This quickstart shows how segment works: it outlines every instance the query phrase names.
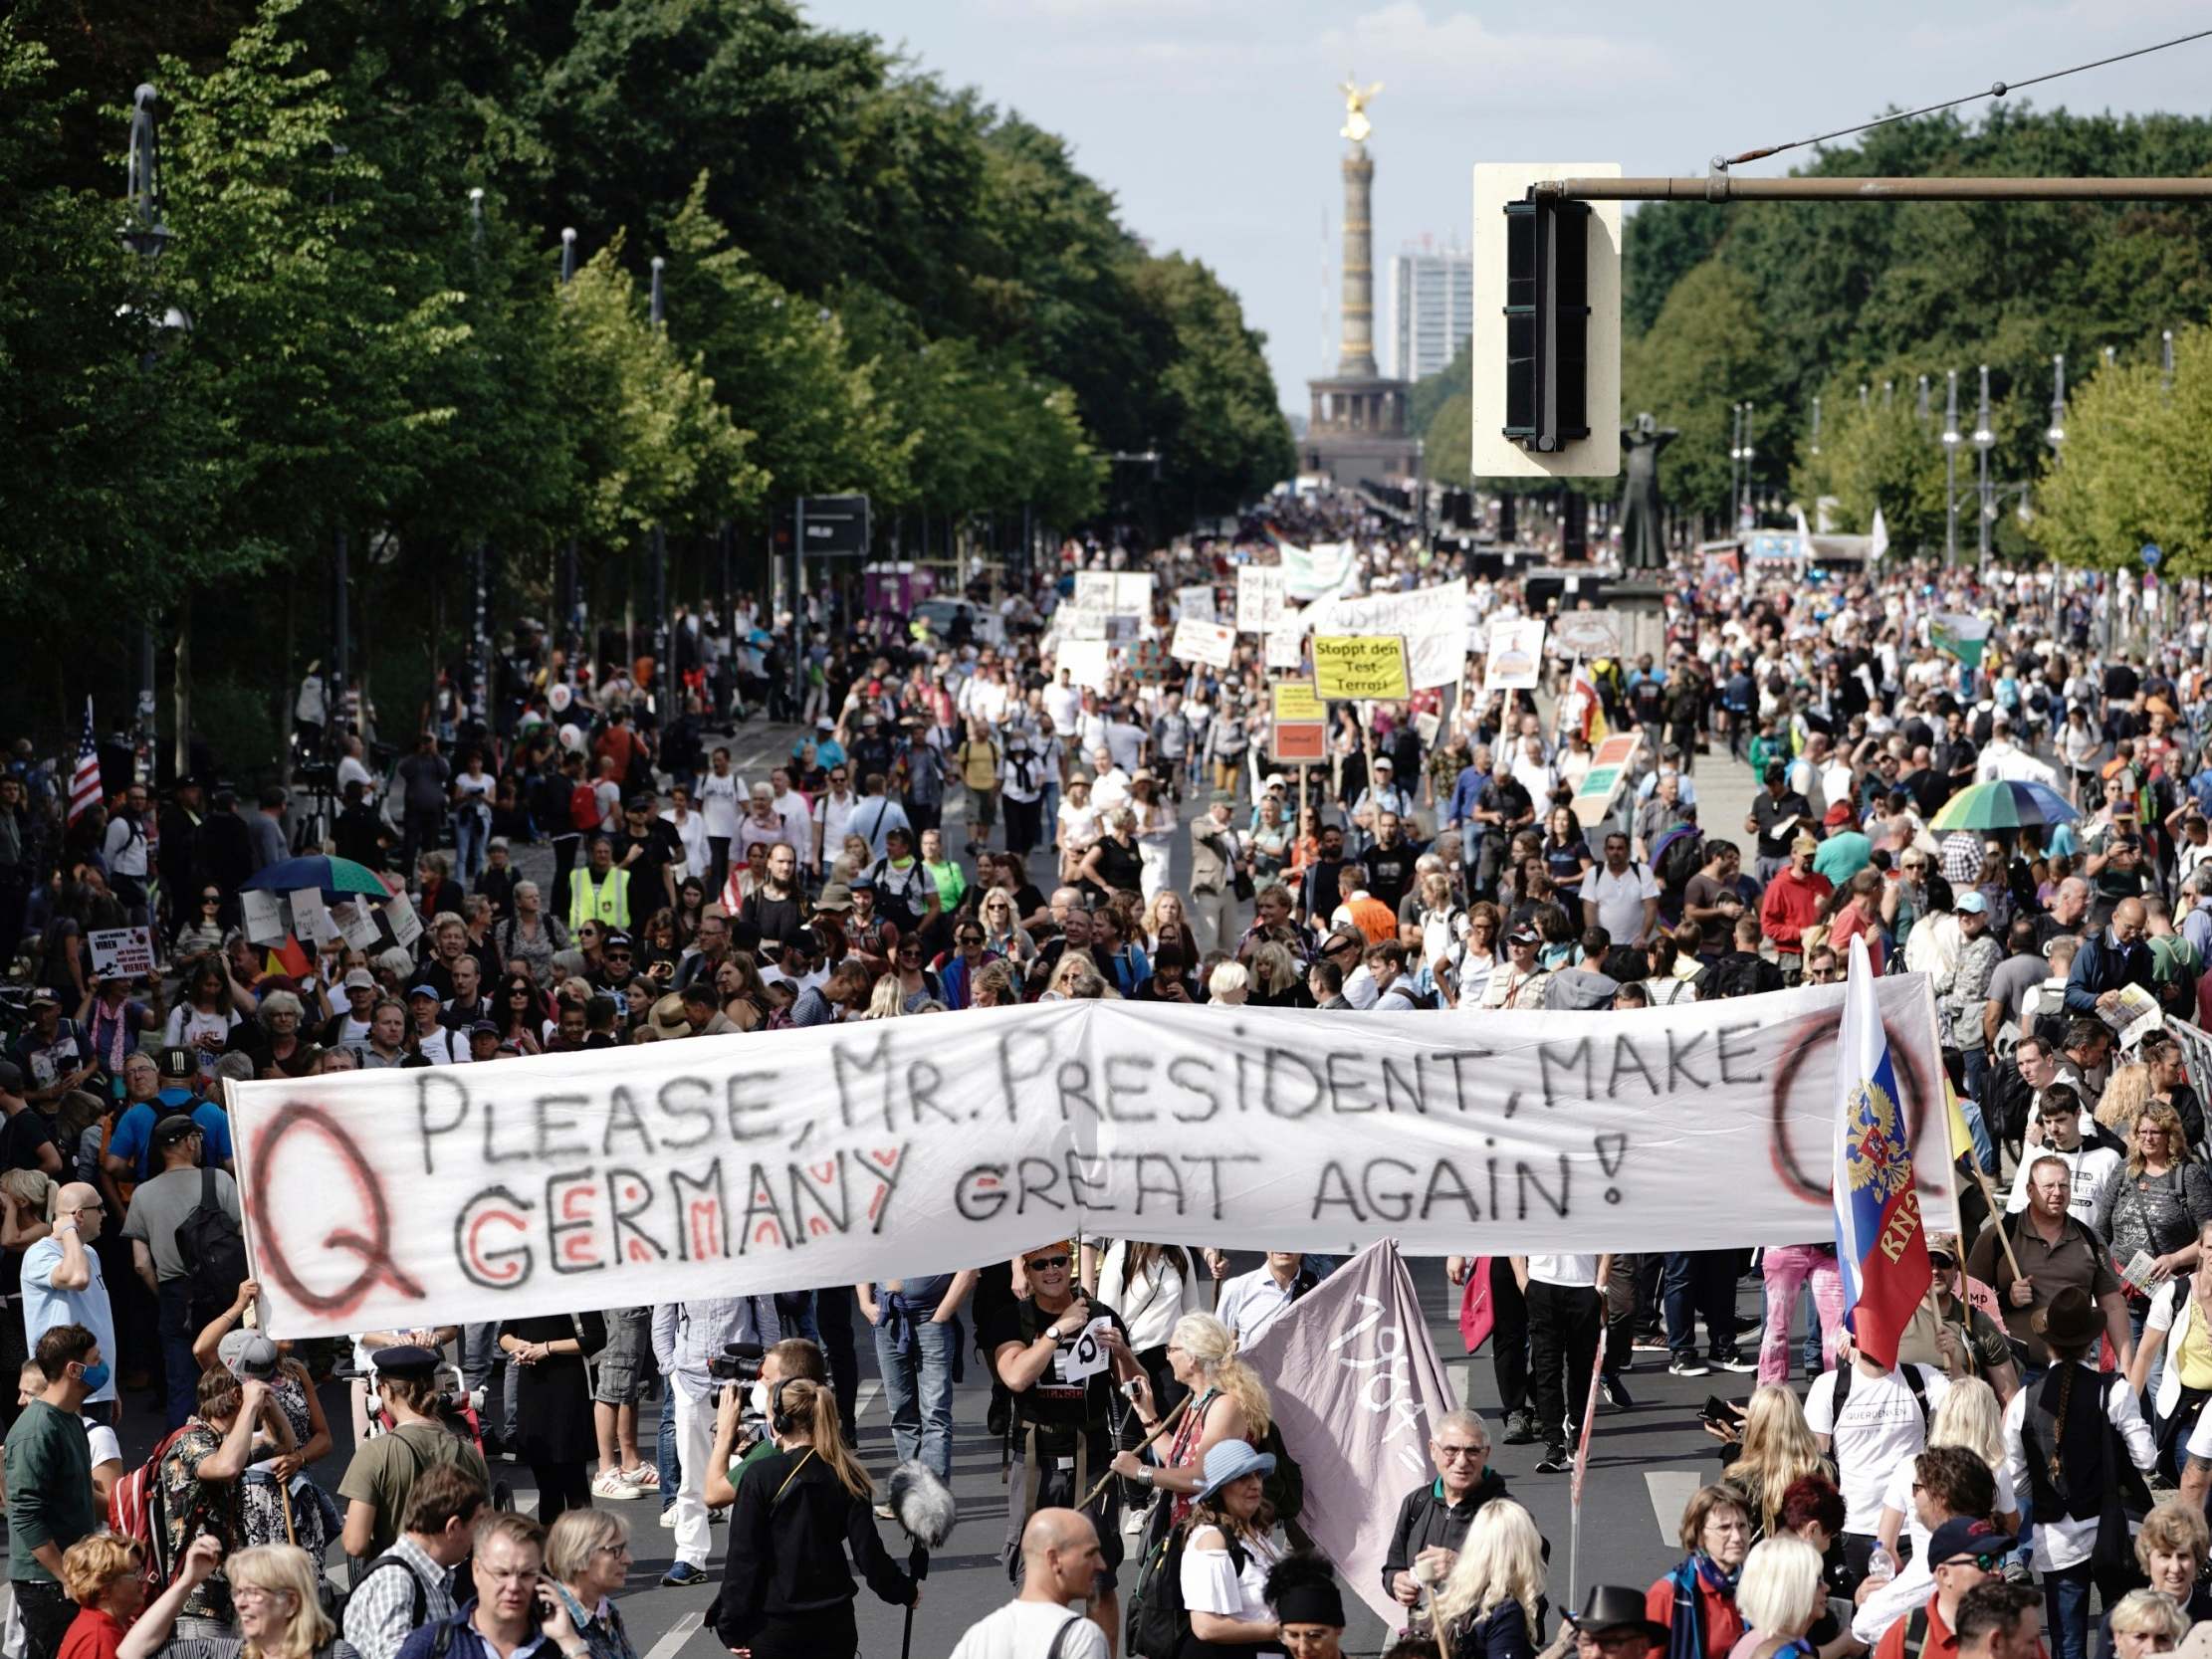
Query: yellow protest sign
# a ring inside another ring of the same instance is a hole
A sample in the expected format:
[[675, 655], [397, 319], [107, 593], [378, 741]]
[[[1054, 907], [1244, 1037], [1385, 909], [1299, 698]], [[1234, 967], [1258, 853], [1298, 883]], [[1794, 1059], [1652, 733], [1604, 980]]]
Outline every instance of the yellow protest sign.
[[1273, 722], [1278, 726], [1291, 723], [1325, 723], [1327, 718], [1326, 707], [1311, 681], [1301, 679], [1278, 682], [1271, 685]]
[[1315, 635], [1312, 641], [1317, 694], [1326, 701], [1404, 700], [1410, 696], [1404, 637], [1400, 636], [1360, 635], [1332, 636]]

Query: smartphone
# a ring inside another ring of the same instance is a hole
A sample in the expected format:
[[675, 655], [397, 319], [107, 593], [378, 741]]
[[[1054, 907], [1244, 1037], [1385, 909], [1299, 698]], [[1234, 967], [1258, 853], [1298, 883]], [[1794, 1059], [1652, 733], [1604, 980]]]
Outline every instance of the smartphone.
[[1723, 1427], [1733, 1427], [1738, 1420], [1735, 1414], [1723, 1400], [1714, 1395], [1708, 1395], [1701, 1412], [1702, 1419]]

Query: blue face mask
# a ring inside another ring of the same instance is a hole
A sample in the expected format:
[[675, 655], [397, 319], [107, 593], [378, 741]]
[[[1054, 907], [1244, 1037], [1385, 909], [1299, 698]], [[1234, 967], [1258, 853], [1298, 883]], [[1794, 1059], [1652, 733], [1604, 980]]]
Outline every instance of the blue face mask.
[[82, 1379], [89, 1392], [97, 1392], [108, 1383], [112, 1373], [109, 1364], [104, 1361], [82, 1367]]

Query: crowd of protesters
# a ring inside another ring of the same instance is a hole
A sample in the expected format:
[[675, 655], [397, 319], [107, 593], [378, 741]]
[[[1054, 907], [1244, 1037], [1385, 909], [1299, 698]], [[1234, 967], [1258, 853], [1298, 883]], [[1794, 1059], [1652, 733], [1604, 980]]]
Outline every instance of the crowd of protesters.
[[[1217, 1252], [1136, 1240], [1049, 1242], [965, 1272], [718, 1301], [361, 1335], [352, 1353], [355, 1453], [334, 1494], [305, 1473], [334, 1442], [302, 1357], [252, 1332], [221, 1081], [432, 1066], [1083, 997], [1376, 1013], [1648, 1007], [1836, 982], [1857, 937], [1879, 971], [1927, 973], [1968, 1127], [1963, 1236], [1935, 1241], [1936, 1286], [1894, 1368], [1853, 1350], [1827, 1239], [1744, 1240], [1747, 1250], [1451, 1260], [1492, 1308], [1486, 1403], [1430, 1425], [1436, 1481], [1406, 1495], [1382, 1586], [1411, 1632], [1399, 1650], [1521, 1659], [1547, 1642], [1547, 1544], [1487, 1465], [1492, 1428], [1566, 1472], [1594, 1366], [1617, 1408], [1638, 1365], [1756, 1374], [1757, 1392], [1707, 1414], [1728, 1461], [1683, 1515], [1681, 1567], [1644, 1592], [1599, 1586], [1559, 1639], [1612, 1659], [2032, 1651], [2040, 1618], [2060, 1659], [2173, 1647], [2206, 1605], [2212, 1276], [2195, 1271], [2212, 1206], [2195, 1025], [2212, 990], [2212, 689], [2203, 606], [2170, 591], [2150, 643], [2118, 641], [2089, 582], [2062, 574], [1677, 567], [1664, 598], [1662, 649], [1547, 668], [1541, 693], [1484, 688], [1482, 629], [1539, 607], [1520, 578], [1476, 572], [1464, 671], [1400, 703], [1336, 706], [1325, 764], [1275, 766], [1257, 637], [1222, 671], [1169, 657], [1179, 590], [1206, 585], [1232, 615], [1238, 565], [1274, 556], [1259, 537], [1180, 544], [1148, 561], [1071, 544], [1027, 586], [954, 607], [945, 631], [810, 600], [804, 617], [684, 615], [666, 668], [517, 635], [479, 712], [443, 681], [401, 756], [379, 748], [365, 700], [302, 689], [300, 754], [332, 769], [325, 815], [303, 793], [106, 776], [99, 804], [69, 813], [68, 765], [18, 751], [0, 783], [0, 943], [24, 987], [21, 1030], [0, 1070], [0, 1203], [22, 1321], [0, 1321], [26, 1381], [7, 1454], [12, 1573], [29, 1656], [241, 1641], [267, 1654], [438, 1655], [470, 1633], [505, 1656], [528, 1630], [574, 1658], [631, 1659], [618, 1608], [628, 1534], [606, 1503], [658, 1499], [678, 1587], [709, 1581], [713, 1515], [731, 1517], [715, 1628], [736, 1651], [852, 1653], [858, 1583], [896, 1605], [921, 1592], [876, 1537], [891, 1510], [849, 1448], [862, 1339], [872, 1344], [899, 1457], [950, 1472], [956, 1369], [972, 1343], [994, 1380], [987, 1423], [1005, 1448], [1012, 1602], [962, 1640], [963, 1659], [1098, 1659], [1130, 1628], [1149, 1654], [1330, 1655], [1346, 1620], [1332, 1572], [1297, 1540], [1296, 1458], [1242, 1349], [1331, 1266], [1289, 1251], [1234, 1279]], [[249, 935], [242, 895], [260, 870], [322, 851], [365, 866], [415, 910], [420, 938], [368, 948]], [[1352, 590], [1413, 590], [1453, 576], [1372, 502], [1276, 503], [1283, 537], [1357, 540]], [[1055, 661], [1077, 571], [1111, 565], [1154, 577], [1096, 685]], [[1962, 789], [2040, 785], [2050, 801], [2027, 827], [1934, 828]], [[1644, 734], [1627, 787], [1589, 822], [1572, 805], [1603, 728]], [[715, 735], [761, 716], [797, 726], [778, 762], [745, 777]], [[115, 1417], [136, 1390], [167, 1430], [145, 1472], [121, 1470]], [[1758, 789], [1742, 822], [1701, 818], [1696, 779], [1748, 765]], [[157, 971], [102, 971], [90, 935], [142, 925]], [[500, 1508], [505, 1455], [531, 1471], [537, 1520]], [[715, 1361], [748, 1341], [765, 1349], [758, 1381], [728, 1384]], [[1108, 1369], [1070, 1372], [1073, 1343], [1105, 1318]], [[1764, 1321], [1740, 1329], [1736, 1286], [1748, 1270], [1764, 1288]], [[659, 1442], [639, 1446], [640, 1407], [660, 1391]], [[1963, 652], [1950, 616], [1988, 625]]]

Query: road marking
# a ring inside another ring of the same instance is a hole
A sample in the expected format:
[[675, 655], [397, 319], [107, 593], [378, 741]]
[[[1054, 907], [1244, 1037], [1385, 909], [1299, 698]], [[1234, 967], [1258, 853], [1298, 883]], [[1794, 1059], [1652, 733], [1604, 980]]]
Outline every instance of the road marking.
[[1681, 1516], [1688, 1502], [1703, 1483], [1696, 1474], [1673, 1471], [1647, 1471], [1645, 1476], [1657, 1526], [1662, 1542], [1671, 1549], [1678, 1543]]
[[704, 1623], [704, 1610], [694, 1610], [681, 1616], [676, 1622], [649, 1650], [644, 1659], [672, 1659]]
[[876, 1397], [883, 1391], [880, 1379], [868, 1379], [862, 1383], [856, 1394], [854, 1412], [855, 1423], [865, 1415]]

